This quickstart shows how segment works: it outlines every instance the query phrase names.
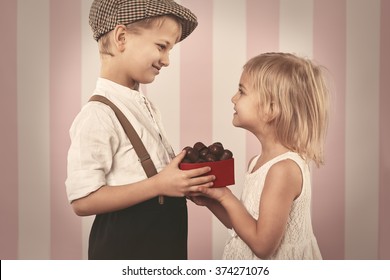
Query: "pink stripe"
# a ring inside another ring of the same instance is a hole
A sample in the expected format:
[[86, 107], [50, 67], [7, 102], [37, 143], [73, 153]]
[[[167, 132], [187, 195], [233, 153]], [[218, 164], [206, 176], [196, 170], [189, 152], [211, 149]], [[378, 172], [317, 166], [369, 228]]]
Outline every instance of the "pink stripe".
[[390, 82], [389, 78], [390, 74], [390, 56], [389, 52], [390, 46], [390, 35], [388, 29], [390, 25], [390, 1], [381, 1], [381, 24], [380, 65], [380, 121], [379, 125], [380, 137], [380, 168], [379, 172], [380, 178], [379, 201], [379, 242], [378, 246], [379, 252], [379, 259], [390, 259], [390, 218], [389, 220], [390, 207], [390, 148], [388, 144], [390, 141], [390, 127], [388, 121], [390, 118], [389, 104], [390, 106]]
[[[280, 6], [279, 1], [269, 0], [247, 0], [247, 57], [248, 59], [265, 52], [274, 52], [279, 50], [279, 10]], [[246, 157], [248, 162], [254, 155], [259, 154], [261, 147], [257, 138], [254, 137], [251, 133], [247, 132], [246, 139]]]
[[314, 8], [313, 49], [314, 59], [326, 67], [330, 72], [332, 80], [335, 85], [335, 91], [332, 95], [333, 98], [330, 123], [327, 138], [326, 151], [326, 164], [319, 169], [314, 169], [313, 178], [313, 224], [315, 233], [324, 259], [344, 259], [345, 192], [345, 108], [346, 78], [346, 1], [334, 0], [325, 1], [314, 0]]
[[0, 259], [17, 259], [18, 255], [18, 168], [17, 111], [17, 51], [17, 2], [13, 0], [8, 0], [4, 1], [0, 1], [0, 9], [1, 13], [0, 20], [0, 33], [7, 40], [1, 44], [2, 63], [0, 63], [0, 80], [2, 95], [0, 105], [0, 119], [1, 139], [0, 152], [1, 158], [0, 165], [2, 185], [0, 189]]
[[68, 132], [73, 119], [80, 109], [81, 97], [81, 5], [79, 0], [52, 0], [50, 4], [50, 75], [50, 136], [51, 184], [51, 259], [78, 259], [82, 258], [81, 219], [73, 213], [67, 200], [65, 188], [67, 151], [70, 143]]
[[[206, 0], [182, 0], [182, 5], [192, 10], [198, 17], [199, 24], [196, 30], [186, 39], [181, 44], [181, 79], [180, 83], [181, 97], [180, 104], [181, 112], [180, 116], [181, 120], [180, 127], [181, 134], [180, 139], [181, 146], [193, 145], [196, 141], [201, 141], [207, 144], [211, 144], [212, 140], [212, 30], [212, 23], [213, 5], [212, 1]], [[212, 217], [209, 211], [189, 203], [189, 259], [212, 259]]]

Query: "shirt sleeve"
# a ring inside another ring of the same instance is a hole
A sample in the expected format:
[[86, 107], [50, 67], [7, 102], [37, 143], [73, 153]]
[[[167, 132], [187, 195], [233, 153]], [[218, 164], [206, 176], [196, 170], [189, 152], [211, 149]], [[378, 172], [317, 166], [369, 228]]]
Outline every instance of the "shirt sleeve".
[[84, 197], [97, 190], [104, 185], [106, 185], [106, 175], [111, 169], [115, 152], [118, 148], [119, 144], [119, 138], [115, 128], [117, 120], [114, 113], [105, 105], [95, 102], [91, 102], [86, 105], [75, 119], [71, 127], [70, 132], [71, 144], [68, 153], [66, 188], [68, 199], [70, 202], [76, 199]]

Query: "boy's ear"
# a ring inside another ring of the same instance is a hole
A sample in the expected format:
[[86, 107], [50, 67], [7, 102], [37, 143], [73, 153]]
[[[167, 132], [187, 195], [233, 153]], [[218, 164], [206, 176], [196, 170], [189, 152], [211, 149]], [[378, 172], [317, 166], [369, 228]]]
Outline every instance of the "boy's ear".
[[126, 42], [126, 26], [122, 25], [117, 25], [113, 31], [114, 41], [114, 43], [118, 51], [120, 52], [124, 51]]

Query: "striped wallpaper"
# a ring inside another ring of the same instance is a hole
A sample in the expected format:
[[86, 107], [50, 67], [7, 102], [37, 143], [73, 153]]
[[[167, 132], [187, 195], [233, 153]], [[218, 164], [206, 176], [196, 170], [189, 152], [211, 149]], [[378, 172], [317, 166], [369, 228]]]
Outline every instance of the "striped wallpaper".
[[[327, 161], [324, 167], [313, 172], [313, 225], [324, 259], [390, 259], [390, 127], [388, 123], [390, 119], [390, 1], [384, 0], [179, 0], [183, 4], [192, 9], [198, 16], [199, 26], [190, 37], [175, 47], [171, 55], [171, 66], [164, 70], [153, 84], [141, 86], [143, 90], [161, 109], [167, 132], [176, 151], [197, 141], [209, 143], [219, 140], [234, 151], [236, 162], [236, 185], [230, 188], [239, 196], [248, 159], [262, 150], [250, 134], [231, 125], [233, 109], [230, 99], [236, 91], [242, 66], [248, 58], [265, 51], [287, 51], [310, 57], [329, 68], [332, 84], [332, 114], [326, 146]], [[0, 106], [0, 170], [1, 174], [0, 201], [0, 259], [85, 259], [87, 255], [87, 243], [92, 217], [82, 218], [75, 215], [68, 204], [65, 192], [66, 158], [69, 142], [68, 130], [75, 116], [92, 92], [99, 72], [99, 61], [95, 44], [88, 26], [88, 14], [91, 0], [0, 0], [0, 52], [2, 59], [0, 66], [1, 101]], [[220, 259], [227, 233], [221, 224], [206, 210], [189, 203], [189, 259]]]

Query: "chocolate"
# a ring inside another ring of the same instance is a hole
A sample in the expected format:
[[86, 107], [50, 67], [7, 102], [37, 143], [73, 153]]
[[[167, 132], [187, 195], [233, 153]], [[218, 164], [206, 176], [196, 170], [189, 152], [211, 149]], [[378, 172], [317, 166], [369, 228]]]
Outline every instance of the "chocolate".
[[185, 158], [191, 161], [192, 162], [196, 162], [198, 160], [199, 156], [199, 155], [198, 151], [191, 147], [188, 146], [183, 149], [186, 150], [186, 154]]
[[193, 148], [197, 150], [199, 153], [202, 149], [207, 148], [202, 142], [198, 142], [194, 144]]
[[233, 155], [231, 151], [227, 149], [225, 149], [220, 158], [220, 160], [225, 160], [229, 159], [233, 157]]
[[218, 158], [221, 156], [224, 151], [223, 146], [220, 144], [215, 143], [211, 145], [208, 148], [209, 152], [214, 155]]
[[230, 159], [234, 156], [231, 151], [224, 148], [221, 142], [215, 142], [208, 147], [201, 142], [196, 142], [193, 147], [187, 146], [182, 150], [186, 150], [186, 155], [182, 162], [185, 163], [194, 163], [207, 162], [211, 162]]
[[194, 149], [192, 147], [188, 146], [187, 146], [182, 149], [186, 151], [187, 154], [188, 150]]
[[221, 142], [215, 142], [212, 144], [216, 145], [220, 145], [223, 149], [223, 146]]
[[202, 149], [199, 153], [200, 158], [205, 159], [207, 155], [209, 152], [208, 148], [206, 147]]
[[217, 161], [217, 157], [213, 154], [209, 153], [209, 155], [208, 153], [205, 159], [206, 161], [210, 162]]

